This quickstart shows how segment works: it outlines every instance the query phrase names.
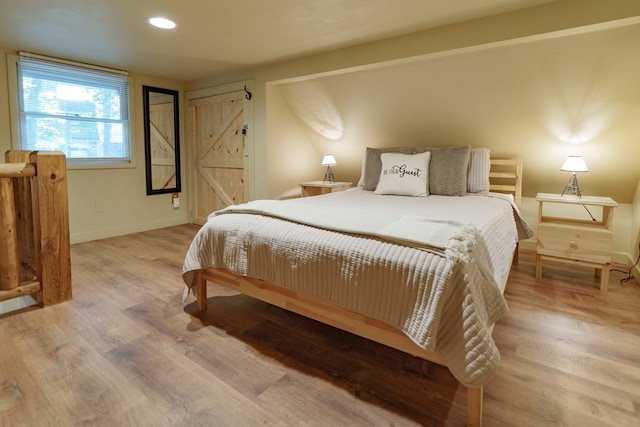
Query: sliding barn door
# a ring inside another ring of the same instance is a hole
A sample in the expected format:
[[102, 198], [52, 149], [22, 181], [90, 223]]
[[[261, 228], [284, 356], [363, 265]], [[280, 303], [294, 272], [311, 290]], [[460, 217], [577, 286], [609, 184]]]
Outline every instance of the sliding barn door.
[[189, 100], [194, 158], [193, 201], [193, 223], [204, 224], [210, 213], [232, 204], [247, 202], [247, 174], [243, 127], [248, 121], [246, 110], [246, 100], [244, 91]]

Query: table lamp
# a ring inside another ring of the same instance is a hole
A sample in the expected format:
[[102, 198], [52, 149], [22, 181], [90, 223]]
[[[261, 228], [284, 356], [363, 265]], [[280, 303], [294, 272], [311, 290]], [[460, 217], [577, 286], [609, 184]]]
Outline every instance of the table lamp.
[[561, 168], [562, 171], [573, 172], [570, 180], [565, 187], [562, 193], [562, 196], [567, 191], [578, 196], [580, 199], [581, 195], [581, 189], [578, 183], [577, 172], [588, 172], [587, 166], [582, 156], [568, 156]]
[[336, 163], [335, 157], [331, 154], [325, 154], [323, 158], [322, 163], [323, 166], [327, 166], [327, 170], [326, 170], [323, 182], [335, 183], [335, 181], [333, 173], [331, 169], [331, 166], [335, 165]]

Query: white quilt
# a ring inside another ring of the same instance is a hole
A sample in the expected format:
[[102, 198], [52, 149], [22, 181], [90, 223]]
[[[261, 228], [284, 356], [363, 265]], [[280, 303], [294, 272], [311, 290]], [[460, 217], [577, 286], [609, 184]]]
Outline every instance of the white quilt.
[[[189, 287], [193, 285], [196, 270], [211, 267], [223, 267], [236, 274], [258, 277], [291, 289], [333, 302], [346, 308], [384, 321], [403, 330], [418, 346], [441, 353], [452, 373], [465, 385], [475, 387], [487, 385], [499, 365], [500, 355], [491, 336], [491, 327], [508, 309], [498, 284], [508, 271], [520, 228], [527, 236], [529, 227], [520, 218], [512, 204], [498, 197], [474, 196], [459, 197], [433, 196], [422, 198], [376, 195], [371, 192], [355, 189], [329, 195], [279, 202], [274, 211], [290, 205], [294, 214], [257, 212], [264, 209], [251, 206], [251, 212], [212, 215], [196, 236], [185, 258], [183, 277]], [[403, 219], [428, 225], [423, 234], [440, 234], [448, 236], [435, 244], [428, 242], [429, 251], [419, 247], [423, 242], [399, 243], [407, 236], [388, 241], [384, 233], [372, 232], [405, 225]], [[293, 217], [308, 209], [300, 205], [315, 206], [318, 221], [339, 225], [298, 224]], [[336, 231], [352, 221], [359, 222], [357, 232]], [[443, 228], [432, 228], [433, 223], [448, 224]]]

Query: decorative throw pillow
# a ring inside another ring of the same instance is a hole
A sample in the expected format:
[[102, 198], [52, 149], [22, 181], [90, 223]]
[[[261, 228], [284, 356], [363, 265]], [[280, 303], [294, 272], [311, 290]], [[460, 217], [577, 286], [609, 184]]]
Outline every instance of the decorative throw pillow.
[[414, 196], [419, 196], [423, 197], [428, 195], [429, 162], [431, 154], [428, 152], [418, 154], [382, 153], [380, 157], [381, 161], [381, 171], [378, 184], [375, 190], [375, 194], [388, 194]]
[[489, 176], [491, 164], [490, 163], [490, 150], [487, 148], [472, 148], [470, 154], [467, 189], [468, 193], [474, 193], [485, 194], [489, 192], [490, 185]]

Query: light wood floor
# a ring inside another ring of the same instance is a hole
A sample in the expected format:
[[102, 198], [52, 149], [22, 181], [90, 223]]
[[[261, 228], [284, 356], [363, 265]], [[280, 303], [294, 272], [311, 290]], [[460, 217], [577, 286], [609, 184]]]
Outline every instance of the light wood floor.
[[[445, 368], [426, 364], [409, 356], [240, 295], [211, 286], [208, 312], [198, 315], [193, 300], [182, 304], [181, 261], [196, 228], [189, 225], [72, 245], [74, 300], [44, 309], [27, 309], [0, 317], [0, 426], [165, 426], [392, 426], [464, 426], [467, 393]], [[625, 274], [612, 271], [608, 295], [600, 294], [593, 271], [545, 262], [544, 279], [534, 280], [534, 253], [523, 251], [511, 274], [506, 293], [511, 311], [498, 322], [493, 332], [503, 359], [497, 376], [485, 390], [484, 418], [486, 426], [640, 426], [640, 287], [637, 282], [619, 283]]]

